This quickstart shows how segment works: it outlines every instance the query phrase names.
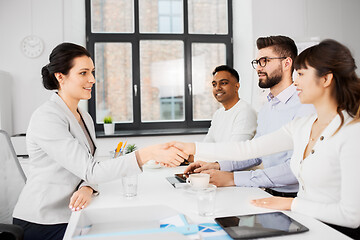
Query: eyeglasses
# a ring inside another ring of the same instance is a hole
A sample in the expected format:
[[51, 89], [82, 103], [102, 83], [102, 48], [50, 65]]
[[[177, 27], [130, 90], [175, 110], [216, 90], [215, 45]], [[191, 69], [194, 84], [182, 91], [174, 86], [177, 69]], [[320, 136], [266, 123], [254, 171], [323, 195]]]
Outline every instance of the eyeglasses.
[[288, 57], [263, 57], [257, 60], [256, 59], [252, 61], [251, 62], [253, 68], [256, 69], [257, 65], [260, 65], [261, 67], [265, 67], [269, 59], [285, 59]]

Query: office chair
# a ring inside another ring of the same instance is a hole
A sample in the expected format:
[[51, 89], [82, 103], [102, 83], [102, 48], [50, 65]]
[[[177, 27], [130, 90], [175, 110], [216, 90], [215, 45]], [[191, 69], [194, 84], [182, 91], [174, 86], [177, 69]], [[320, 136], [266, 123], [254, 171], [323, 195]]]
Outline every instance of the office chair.
[[16, 155], [12, 144], [9, 135], [4, 131], [0, 129], [0, 239], [23, 239], [23, 229], [19, 226], [12, 224], [12, 216], [15, 205], [18, 199], [20, 193], [26, 182], [26, 178]]

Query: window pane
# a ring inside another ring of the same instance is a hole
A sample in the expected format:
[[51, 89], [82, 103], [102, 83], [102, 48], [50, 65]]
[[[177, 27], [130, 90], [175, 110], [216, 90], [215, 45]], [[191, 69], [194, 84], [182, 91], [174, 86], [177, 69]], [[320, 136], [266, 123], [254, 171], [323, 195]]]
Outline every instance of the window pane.
[[159, 0], [158, 3], [159, 15], [168, 14], [169, 14], [171, 6], [170, 2], [172, 1], [164, 0]]
[[217, 66], [221, 65], [226, 64], [226, 48], [225, 44], [194, 43], [192, 46], [192, 72], [193, 94], [193, 120], [211, 120], [213, 113], [222, 105], [217, 102], [213, 96], [212, 91], [212, 72]]
[[182, 29], [182, 18], [178, 17], [173, 17], [172, 20], [172, 31], [175, 32], [180, 32], [184, 31]]
[[172, 14], [175, 14], [180, 16], [181, 15], [182, 17], [183, 2], [178, 0], [173, 0], [171, 6], [172, 10]]
[[133, 1], [125, 0], [91, 0], [91, 7], [92, 13], [91, 17], [92, 21], [91, 23], [92, 27], [92, 32], [103, 33], [103, 32], [112, 33], [125, 33], [134, 32], [133, 15]]
[[183, 33], [183, 21], [179, 21], [178, 19], [183, 19], [183, 15], [182, 0], [139, 0], [139, 18], [140, 20], [139, 25], [141, 33]]
[[180, 121], [184, 120], [184, 48], [182, 41], [140, 41], [140, 61], [141, 93], [141, 116], [142, 122], [157, 121]]
[[228, 34], [228, 25], [227, 4], [227, 0], [188, 0], [189, 18], [189, 33], [204, 34]]
[[95, 43], [95, 67], [96, 89], [96, 123], [102, 123], [104, 116], [111, 115], [113, 119], [113, 122], [121, 122], [119, 123], [133, 122], [133, 112], [132, 89], [132, 68], [131, 43]]
[[171, 25], [170, 27], [171, 20], [170, 22], [170, 17], [166, 16], [160, 16], [159, 19], [159, 31], [164, 32], [170, 32], [171, 30]]

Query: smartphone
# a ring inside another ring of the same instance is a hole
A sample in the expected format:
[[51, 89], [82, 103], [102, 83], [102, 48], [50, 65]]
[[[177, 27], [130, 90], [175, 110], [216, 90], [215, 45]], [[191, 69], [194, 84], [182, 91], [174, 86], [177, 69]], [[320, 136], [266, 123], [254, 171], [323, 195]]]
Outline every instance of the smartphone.
[[182, 173], [178, 174], [175, 174], [176, 180], [177, 178], [180, 182], [185, 183], [186, 181], [186, 175]]

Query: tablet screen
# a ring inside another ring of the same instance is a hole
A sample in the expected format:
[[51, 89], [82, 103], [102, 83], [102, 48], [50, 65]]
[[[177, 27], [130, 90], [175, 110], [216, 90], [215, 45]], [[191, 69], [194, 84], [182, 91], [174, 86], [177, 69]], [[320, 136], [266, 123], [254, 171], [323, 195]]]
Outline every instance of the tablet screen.
[[273, 213], [254, 214], [250, 215], [225, 217], [215, 218], [215, 221], [234, 239], [243, 239], [265, 237], [284, 235], [298, 233], [308, 231], [306, 227], [281, 212], [271, 212]]
[[175, 176], [180, 182], [185, 183], [186, 181], [186, 176], [182, 173], [180, 174], [175, 174]]

